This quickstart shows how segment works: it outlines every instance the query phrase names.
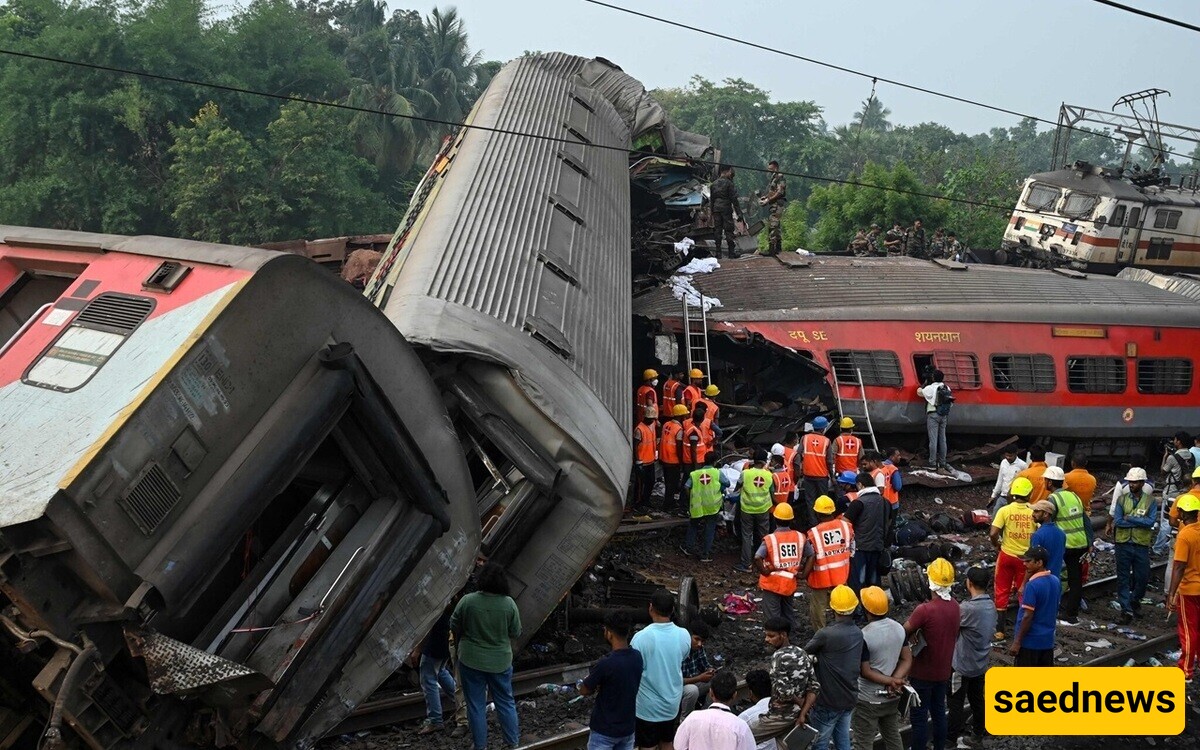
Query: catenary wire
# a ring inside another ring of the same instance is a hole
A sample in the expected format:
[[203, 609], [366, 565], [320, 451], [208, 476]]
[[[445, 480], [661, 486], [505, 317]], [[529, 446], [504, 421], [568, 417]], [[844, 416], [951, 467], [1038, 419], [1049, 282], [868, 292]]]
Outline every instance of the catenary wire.
[[1179, 27], [1193, 31], [1200, 32], [1200, 26], [1195, 25], [1173, 18], [1161, 15], [1142, 9], [1109, 0], [1092, 0], [1094, 2], [1117, 9]]
[[[726, 34], [624, 7], [599, 0], [583, 0], [588, 3], [678, 28], [687, 30], [766, 52], [779, 55], [852, 75], [941, 98], [1058, 127], [1058, 122], [1003, 107], [905, 82], [791, 52]], [[1073, 130], [1103, 138], [1125, 146], [1127, 141], [1106, 133], [1069, 126]], [[1200, 163], [1200, 158], [1174, 152], [1170, 156]]]

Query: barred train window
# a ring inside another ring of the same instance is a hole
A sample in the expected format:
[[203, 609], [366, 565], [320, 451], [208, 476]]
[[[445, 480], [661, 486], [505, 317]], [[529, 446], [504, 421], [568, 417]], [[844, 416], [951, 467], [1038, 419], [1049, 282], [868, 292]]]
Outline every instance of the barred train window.
[[829, 352], [829, 360], [839, 381], [843, 383], [858, 383], [856, 370], [861, 371], [864, 385], [900, 387], [903, 383], [898, 356], [894, 352], [883, 350], [841, 350]]
[[1060, 189], [1052, 186], [1040, 183], [1033, 183], [1030, 187], [1024, 202], [1029, 209], [1036, 211], [1042, 211], [1053, 210], [1061, 194]]
[[1079, 356], [1067, 358], [1068, 389], [1072, 392], [1087, 393], [1123, 393], [1126, 389], [1126, 369], [1124, 361], [1118, 357], [1096, 357]]
[[1137, 388], [1140, 393], [1155, 394], [1187, 394], [1191, 389], [1193, 374], [1192, 360], [1184, 359], [1164, 359], [1139, 359], [1137, 363]]
[[991, 355], [991, 368], [994, 387], [999, 391], [1022, 392], [1053, 392], [1056, 388], [1056, 377], [1053, 360], [1050, 356], [1042, 354], [1013, 354], [1009, 355]]
[[952, 389], [979, 389], [981, 384], [979, 373], [977, 356], [968, 352], [950, 352], [940, 351], [933, 354], [934, 366], [943, 372], [945, 384]]

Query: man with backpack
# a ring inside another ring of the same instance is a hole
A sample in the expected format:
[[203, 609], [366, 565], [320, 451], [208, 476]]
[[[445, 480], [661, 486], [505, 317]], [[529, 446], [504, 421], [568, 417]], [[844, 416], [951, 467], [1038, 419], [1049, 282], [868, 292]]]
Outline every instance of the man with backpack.
[[1167, 512], [1172, 507], [1174, 498], [1186, 491], [1192, 473], [1195, 468], [1193, 455], [1190, 450], [1193, 440], [1187, 432], [1181, 431], [1175, 434], [1170, 445], [1164, 446], [1164, 456], [1161, 468], [1164, 474], [1160, 508], [1160, 515], [1157, 526], [1156, 536], [1152, 549], [1152, 555], [1160, 556], [1169, 550], [1171, 545], [1171, 526], [1167, 520]]
[[954, 401], [954, 396], [944, 382], [944, 373], [940, 370], [934, 369], [928, 384], [918, 387], [917, 392], [926, 402], [926, 414], [928, 441], [929, 467], [936, 470], [949, 469], [946, 459], [947, 451], [946, 428], [951, 407]]

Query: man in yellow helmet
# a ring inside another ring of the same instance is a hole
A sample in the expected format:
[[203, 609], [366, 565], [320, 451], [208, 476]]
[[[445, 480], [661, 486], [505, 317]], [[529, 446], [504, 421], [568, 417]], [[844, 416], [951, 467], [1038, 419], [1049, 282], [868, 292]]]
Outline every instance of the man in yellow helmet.
[[912, 656], [903, 625], [888, 616], [889, 604], [887, 593], [877, 585], [862, 588], [860, 595], [867, 622], [862, 629], [865, 648], [861, 657], [862, 662], [858, 687], [859, 693], [852, 720], [855, 750], [871, 750], [874, 745], [873, 739], [878, 731], [887, 750], [903, 750], [897, 702], [912, 664]]
[[682, 403], [687, 407], [689, 414], [694, 410], [697, 402], [699, 402], [703, 395], [705, 373], [699, 369], [693, 367], [688, 374], [690, 382], [682, 391]]
[[848, 582], [853, 551], [853, 526], [837, 513], [834, 501], [827, 495], [821, 495], [812, 506], [817, 518], [817, 524], [805, 532], [807, 547], [812, 553], [804, 562], [803, 573], [810, 590], [808, 598], [809, 603], [810, 622], [815, 632], [826, 626], [826, 608], [830, 606], [830, 594], [835, 588]]
[[910, 715], [912, 748], [924, 748], [931, 733], [934, 748], [944, 747], [947, 730], [946, 702], [952, 670], [953, 655], [960, 626], [960, 607], [950, 594], [956, 577], [953, 564], [943, 558], [937, 558], [927, 568], [931, 599], [917, 607], [903, 626], [910, 640], [919, 632], [926, 645], [916, 654], [909, 675], [911, 684], [918, 694], [921, 705], [913, 707]]
[[796, 590], [798, 576], [807, 553], [804, 535], [792, 528], [794, 513], [791, 505], [785, 502], [774, 505], [772, 513], [777, 529], [765, 536], [755, 555], [755, 565], [760, 574], [759, 581], [762, 597], [763, 614], [766, 619], [781, 618], [794, 627], [795, 621], [792, 598]]
[[1035, 524], [1029, 500], [1034, 490], [1033, 483], [1026, 477], [1018, 476], [1012, 483], [1009, 489], [1010, 503], [998, 509], [990, 530], [990, 539], [998, 554], [995, 570], [995, 607], [997, 611], [997, 631], [995, 635], [997, 640], [1005, 638], [1007, 611], [1010, 599], [1024, 580], [1025, 568], [1021, 558], [1030, 546], [1030, 540], [1035, 530]]
[[862, 633], [854, 622], [853, 616], [860, 602], [851, 587], [844, 585], [835, 586], [829, 596], [829, 604], [836, 616], [833, 622], [817, 630], [805, 647], [807, 653], [817, 658], [816, 678], [822, 688], [809, 715], [809, 724], [819, 732], [813, 743], [815, 747], [849, 748], [851, 715], [857, 702], [864, 641]]
[[645, 369], [642, 374], [642, 382], [635, 395], [635, 422], [641, 422], [646, 416], [647, 411], [653, 411], [656, 419], [659, 408], [657, 388], [658, 380], [658, 373], [653, 369]]
[[1167, 597], [1167, 606], [1169, 611], [1178, 613], [1177, 630], [1181, 653], [1178, 665], [1189, 682], [1193, 679], [1195, 667], [1200, 655], [1200, 523], [1196, 522], [1200, 514], [1200, 498], [1190, 493], [1185, 493], [1177, 498], [1175, 511], [1181, 525], [1174, 549], [1172, 577]]

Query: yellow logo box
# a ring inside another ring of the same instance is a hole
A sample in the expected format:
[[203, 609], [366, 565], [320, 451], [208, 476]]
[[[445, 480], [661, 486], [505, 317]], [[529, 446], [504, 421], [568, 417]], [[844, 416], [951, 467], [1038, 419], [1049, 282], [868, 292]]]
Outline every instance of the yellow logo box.
[[999, 735], [1049, 736], [1056, 735], [1179, 735], [1185, 728], [1185, 679], [1183, 671], [1176, 667], [992, 667], [985, 675], [985, 722], [988, 733]]

